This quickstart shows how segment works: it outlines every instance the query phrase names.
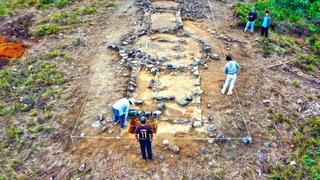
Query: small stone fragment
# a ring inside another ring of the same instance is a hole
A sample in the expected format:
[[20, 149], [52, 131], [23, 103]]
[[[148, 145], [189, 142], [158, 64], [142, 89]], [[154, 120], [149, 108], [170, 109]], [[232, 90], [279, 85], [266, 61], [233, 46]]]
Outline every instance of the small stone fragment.
[[168, 146], [169, 150], [170, 150], [175, 153], [178, 154], [179, 154], [180, 150], [180, 148], [176, 145], [171, 144]]
[[163, 145], [168, 145], [169, 144], [169, 140], [168, 139], [164, 139], [163, 141]]
[[194, 121], [193, 123], [193, 127], [196, 128], [200, 128], [202, 125], [201, 121]]

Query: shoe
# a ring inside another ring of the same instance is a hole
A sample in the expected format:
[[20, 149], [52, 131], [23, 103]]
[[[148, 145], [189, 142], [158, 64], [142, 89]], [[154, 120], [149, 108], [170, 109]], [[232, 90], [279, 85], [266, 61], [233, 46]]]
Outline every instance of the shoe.
[[113, 124], [116, 125], [120, 122], [118, 121], [113, 121]]
[[233, 94], [232, 92], [228, 92], [227, 95], [230, 96]]
[[119, 128], [123, 129], [126, 129], [128, 127], [126, 126], [124, 126]]
[[222, 90], [220, 91], [223, 96], [224, 94], [224, 92]]

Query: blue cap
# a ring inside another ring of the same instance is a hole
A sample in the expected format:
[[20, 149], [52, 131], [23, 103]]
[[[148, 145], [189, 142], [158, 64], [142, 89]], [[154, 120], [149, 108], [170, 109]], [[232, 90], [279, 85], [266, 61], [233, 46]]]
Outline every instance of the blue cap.
[[144, 116], [142, 116], [141, 118], [140, 116], [140, 121], [143, 122], [144, 122], [148, 119]]

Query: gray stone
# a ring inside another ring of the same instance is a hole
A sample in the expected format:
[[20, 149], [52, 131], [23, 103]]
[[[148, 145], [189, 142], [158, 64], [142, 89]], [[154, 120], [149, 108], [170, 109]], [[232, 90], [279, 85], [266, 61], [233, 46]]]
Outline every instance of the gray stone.
[[220, 60], [220, 56], [217, 54], [212, 54], [211, 57], [213, 60]]
[[217, 136], [217, 140], [215, 141], [220, 142], [225, 142], [226, 140], [225, 136], [221, 134], [220, 134]]
[[171, 101], [175, 100], [175, 96], [165, 96], [165, 100]]
[[170, 148], [168, 149], [174, 153], [179, 154], [180, 150], [180, 149], [177, 145], [169, 144], [168, 148]]
[[269, 148], [271, 146], [271, 142], [264, 142], [264, 147]]
[[185, 118], [176, 118], [178, 119], [175, 119], [174, 118], [173, 123], [180, 124], [188, 123], [189, 121], [189, 119]]
[[158, 111], [153, 111], [152, 114], [154, 118], [159, 118], [162, 113], [162, 111], [156, 110]]
[[132, 92], [133, 91], [135, 91], [135, 87], [131, 85], [129, 85], [128, 90]]
[[197, 79], [195, 83], [195, 86], [200, 86], [201, 84], [201, 83], [200, 79]]
[[138, 99], [135, 101], [135, 105], [143, 105], [144, 101], [142, 99]]
[[163, 141], [163, 145], [169, 145], [169, 140], [168, 139], [164, 139]]
[[182, 100], [177, 101], [178, 104], [183, 107], [188, 105], [190, 102], [184, 99], [180, 99]]
[[193, 73], [193, 74], [195, 77], [199, 77], [200, 73], [199, 70], [195, 70]]
[[202, 125], [201, 121], [194, 121], [193, 123], [193, 127], [196, 128], [200, 128]]
[[83, 172], [85, 170], [86, 166], [86, 164], [81, 164], [78, 170], [81, 172]]
[[165, 97], [163, 96], [160, 96], [156, 97], [157, 102], [158, 101], [162, 101], [165, 100]]
[[195, 96], [193, 102], [195, 104], [201, 104], [201, 97], [199, 96]]
[[157, 109], [162, 111], [163, 110], [165, 109], [165, 104], [162, 102], [161, 102], [157, 105]]
[[209, 144], [213, 144], [215, 140], [214, 138], [209, 138], [208, 141]]
[[176, 58], [180, 59], [181, 58], [185, 58], [186, 56], [184, 52], [180, 52], [176, 54]]
[[192, 95], [188, 95], [186, 98], [187, 101], [192, 101], [193, 97]]
[[161, 180], [161, 178], [158, 174], [154, 174], [152, 177], [152, 180]]
[[272, 102], [269, 100], [264, 100], [262, 101], [264, 105], [268, 107], [271, 106]]
[[208, 132], [213, 132], [218, 129], [217, 128], [215, 125], [211, 124], [207, 127]]
[[150, 70], [151, 73], [155, 73], [159, 71], [160, 70], [156, 67], [152, 67]]
[[208, 154], [209, 153], [209, 149], [208, 148], [204, 146], [205, 147], [201, 147], [200, 150], [200, 152], [204, 154]]
[[101, 122], [99, 121], [93, 121], [91, 124], [91, 126], [94, 128], [98, 128], [96, 129], [101, 128]]
[[214, 118], [214, 116], [210, 114], [207, 116], [207, 117], [209, 121], [213, 120]]
[[128, 151], [131, 149], [131, 145], [126, 145], [128, 146], [124, 146], [124, 149]]
[[202, 48], [205, 53], [210, 53], [211, 49], [208, 43], [204, 43]]

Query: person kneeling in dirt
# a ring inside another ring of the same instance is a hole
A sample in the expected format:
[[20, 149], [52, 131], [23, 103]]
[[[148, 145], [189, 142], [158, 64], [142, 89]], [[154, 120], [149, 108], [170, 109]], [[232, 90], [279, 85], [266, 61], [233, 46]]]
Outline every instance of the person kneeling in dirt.
[[141, 143], [140, 144], [141, 154], [143, 161], [146, 161], [146, 149], [147, 151], [148, 159], [151, 160], [152, 160], [152, 151], [151, 144], [153, 136], [153, 132], [150, 126], [146, 124], [146, 117], [142, 116], [140, 119], [141, 123], [141, 126], [137, 127], [136, 132], [135, 131], [137, 142]]
[[221, 93], [224, 94], [225, 94], [226, 89], [229, 85], [229, 89], [227, 95], [232, 95], [232, 91], [236, 81], [237, 77], [238, 69], [239, 69], [239, 65], [236, 61], [232, 60], [231, 56], [226, 56], [226, 60], [228, 61], [226, 65], [224, 70], [227, 75], [225, 82], [222, 89], [221, 88]]
[[125, 125], [125, 121], [128, 121], [128, 117], [130, 106], [130, 105], [134, 104], [134, 99], [130, 98], [122, 98], [114, 103], [112, 107], [112, 111], [114, 115], [114, 119], [113, 121], [115, 124], [120, 122], [120, 127], [121, 129], [125, 129], [127, 126]]
[[254, 27], [255, 21], [257, 17], [257, 14], [254, 8], [252, 6], [251, 10], [248, 15], [248, 21], [245, 27], [244, 32], [248, 32], [247, 31], [250, 27], [250, 32], [253, 33], [254, 31]]

